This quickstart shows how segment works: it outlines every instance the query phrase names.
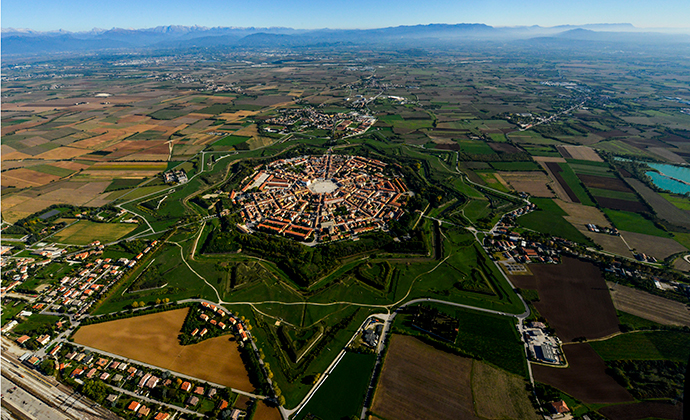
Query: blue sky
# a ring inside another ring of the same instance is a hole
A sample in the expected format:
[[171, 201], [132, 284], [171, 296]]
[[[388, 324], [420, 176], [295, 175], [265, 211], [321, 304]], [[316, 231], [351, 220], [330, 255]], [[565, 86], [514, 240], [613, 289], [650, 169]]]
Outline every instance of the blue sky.
[[330, 1], [308, 0], [204, 0], [198, 1], [166, 0], [2, 0], [1, 7], [2, 27], [27, 28], [37, 30], [63, 30], [78, 31], [89, 30], [95, 27], [109, 29], [113, 27], [130, 28], [145, 28], [166, 25], [181, 25], [257, 27], [281, 26], [304, 29], [323, 28], [366, 28], [435, 23], [483, 23], [494, 26], [536, 25], [547, 26], [593, 23], [631, 23], [638, 27], [658, 28], [667, 27], [690, 27], [690, 0], [428, 0], [334, 0]]

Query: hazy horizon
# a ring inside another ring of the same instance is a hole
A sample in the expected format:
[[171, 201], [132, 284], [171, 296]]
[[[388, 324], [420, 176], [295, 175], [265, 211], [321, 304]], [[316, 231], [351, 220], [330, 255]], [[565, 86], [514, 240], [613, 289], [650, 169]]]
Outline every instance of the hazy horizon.
[[201, 5], [178, 0], [137, 2], [132, 0], [103, 3], [89, 2], [85, 0], [69, 0], [57, 3], [47, 0], [7, 0], [2, 3], [2, 28], [28, 29], [35, 31], [56, 31], [83, 32], [95, 29], [146, 29], [160, 26], [257, 27], [263, 28], [280, 27], [309, 30], [320, 29], [367, 29], [403, 26], [437, 24], [478, 23], [495, 27], [552, 26], [630, 23], [638, 29], [679, 31], [690, 30], [687, 18], [690, 14], [690, 2], [683, 0], [669, 0], [660, 7], [658, 3], [646, 0], [629, 1], [619, 0], [588, 0], [565, 4], [542, 0], [526, 3], [519, 3], [508, 0], [488, 0], [479, 5], [469, 1], [432, 0], [420, 8], [418, 1], [404, 0], [394, 3], [387, 1], [365, 1], [361, 0], [328, 2], [263, 0], [249, 4], [238, 2], [207, 1]]

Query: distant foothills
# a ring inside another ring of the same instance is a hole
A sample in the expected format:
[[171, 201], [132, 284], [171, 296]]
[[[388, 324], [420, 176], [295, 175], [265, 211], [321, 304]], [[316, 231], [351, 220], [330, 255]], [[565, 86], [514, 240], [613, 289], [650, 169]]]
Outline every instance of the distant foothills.
[[324, 29], [308, 30], [279, 27], [264, 28], [248, 27], [161, 26], [147, 29], [95, 29], [85, 32], [72, 32], [61, 30], [43, 32], [26, 29], [2, 28], [2, 55], [25, 55], [67, 52], [87, 52], [111, 50], [152, 49], [171, 49], [209, 47], [251, 48], [286, 48], [342, 46], [395, 47], [422, 47], [432, 45], [445, 46], [476, 42], [502, 42], [511, 41], [564, 44], [579, 43], [603, 43], [659, 45], [690, 45], [690, 34], [668, 29], [642, 29], [626, 23], [616, 24], [567, 25], [550, 27], [532, 26], [494, 27], [483, 24], [436, 24], [390, 27], [374, 29]]

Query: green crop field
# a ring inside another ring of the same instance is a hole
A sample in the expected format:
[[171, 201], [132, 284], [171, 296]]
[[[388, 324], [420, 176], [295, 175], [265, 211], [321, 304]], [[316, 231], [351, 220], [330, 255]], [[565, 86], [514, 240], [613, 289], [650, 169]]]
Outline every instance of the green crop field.
[[492, 141], [499, 142], [506, 142], [507, 140], [504, 134], [502, 133], [490, 133], [489, 136], [490, 137]]
[[495, 154], [495, 151], [484, 142], [480, 141], [472, 140], [459, 140], [458, 143], [462, 152], [470, 154]]
[[556, 204], [551, 199], [541, 198], [532, 198], [531, 202], [537, 205], [539, 210], [527, 214], [518, 218], [518, 224], [526, 228], [534, 230], [551, 235], [560, 237], [585, 244], [591, 244], [591, 241], [580, 232], [571, 224], [562, 217], [568, 215]]
[[246, 141], [250, 139], [250, 137], [233, 135], [229, 135], [213, 143], [214, 146], [235, 146]]
[[610, 169], [610, 165], [606, 162], [602, 162], [576, 159], [568, 158], [566, 160], [571, 167], [575, 165], [581, 168], [589, 167], [590, 168], [600, 168], [604, 170]]
[[633, 330], [655, 328], [661, 327], [661, 325], [653, 321], [647, 320], [625, 312], [619, 311], [618, 312], [619, 323], [625, 325], [629, 328]]
[[507, 137], [511, 140], [519, 144], [546, 145], [554, 144], [556, 145], [561, 144], [559, 141], [543, 137], [538, 133], [528, 130], [529, 131], [507, 133]]
[[[526, 361], [523, 348], [515, 327], [515, 322], [512, 318], [462, 309], [434, 303], [423, 304], [435, 308], [459, 320], [458, 334], [454, 343], [446, 343], [447, 349], [455, 348], [462, 354], [468, 355], [485, 361], [507, 371], [525, 377], [527, 373]], [[411, 326], [410, 316], [400, 316], [395, 319], [394, 330], [405, 334], [429, 338], [426, 334]]]
[[491, 167], [497, 170], [504, 171], [539, 171], [542, 169], [539, 165], [534, 162], [528, 161], [530, 162], [490, 162]]
[[63, 177], [70, 175], [76, 172], [76, 171], [49, 165], [38, 165], [34, 166], [31, 166], [29, 169], [43, 173], [56, 176]]
[[609, 209], [604, 209], [603, 211], [612, 222], [616, 228], [620, 230], [640, 233], [663, 237], [671, 237], [671, 234], [660, 229], [650, 220], [636, 213]]
[[633, 146], [623, 142], [619, 140], [613, 140], [609, 141], [603, 141], [596, 144], [591, 147], [598, 149], [604, 150], [613, 153], [623, 155], [627, 155], [647, 157], [651, 157], [653, 156]]
[[137, 226], [136, 224], [114, 223], [98, 223], [85, 220], [81, 220], [75, 224], [68, 227], [57, 233], [54, 237], [57, 242], [61, 243], [77, 245], [86, 245], [96, 240], [106, 243], [119, 239], [135, 229]]
[[[569, 161], [569, 165], [573, 170], [577, 174], [599, 176], [612, 178], [616, 178], [615, 173], [608, 166], [604, 167], [596, 165], [590, 165], [579, 163], [574, 163], [571, 161]], [[580, 160], [575, 162], [581, 162]]]
[[678, 194], [661, 193], [662, 197], [663, 197], [674, 205], [682, 210], [690, 210], [690, 198], [684, 196], [676, 195]]
[[668, 360], [686, 363], [690, 357], [690, 332], [684, 331], [653, 331], [649, 332], [637, 332], [627, 333], [607, 340], [589, 343], [593, 349], [605, 360]]
[[226, 104], [214, 104], [195, 112], [203, 114], [215, 115], [223, 113], [232, 112], [233, 106]]
[[561, 154], [552, 146], [523, 146], [523, 149], [533, 156], [556, 157], [561, 157]]
[[134, 187], [143, 181], [140, 179], [115, 179], [107, 187], [104, 192], [108, 192], [125, 189]]
[[635, 193], [629, 192], [616, 191], [612, 190], [595, 188], [589, 188], [590, 193], [595, 197], [603, 197], [636, 202], [639, 201]]
[[568, 166], [570, 165], [562, 163], [558, 165], [562, 168], [562, 172], [560, 174], [573, 191], [582, 204], [587, 205], [593, 206], [595, 204], [589, 196], [586, 191], [584, 186], [579, 179], [573, 170]]
[[[295, 419], [304, 419], [311, 415], [323, 419], [334, 419], [347, 418], [360, 414], [362, 405], [374, 364], [376, 360], [376, 356], [372, 354], [359, 354], [348, 352], [312, 398], [307, 405], [302, 408], [299, 414]], [[332, 397], [337, 394], [337, 398]]]
[[166, 108], [154, 112], [148, 115], [152, 118], [159, 120], [169, 120], [177, 118], [186, 115], [188, 111], [181, 109], [170, 108]]

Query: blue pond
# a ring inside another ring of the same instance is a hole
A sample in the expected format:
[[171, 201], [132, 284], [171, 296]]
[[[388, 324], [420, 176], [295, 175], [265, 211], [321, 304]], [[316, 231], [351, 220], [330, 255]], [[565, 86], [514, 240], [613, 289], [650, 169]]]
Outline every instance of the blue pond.
[[646, 164], [660, 172], [649, 172], [645, 173], [652, 179], [652, 182], [660, 188], [679, 194], [690, 192], [690, 167], [676, 166], [674, 165], [651, 163]]

